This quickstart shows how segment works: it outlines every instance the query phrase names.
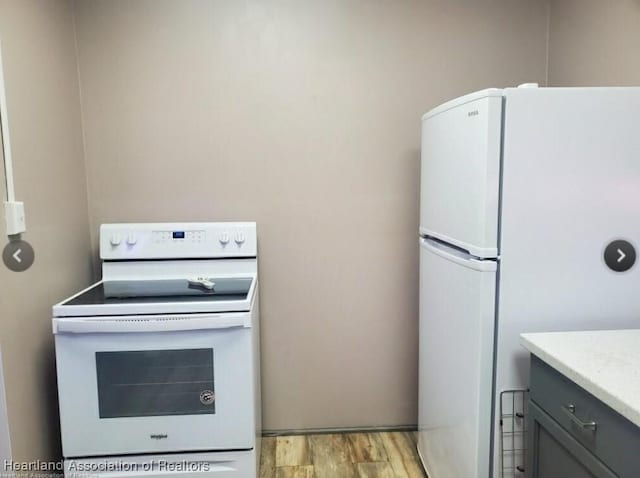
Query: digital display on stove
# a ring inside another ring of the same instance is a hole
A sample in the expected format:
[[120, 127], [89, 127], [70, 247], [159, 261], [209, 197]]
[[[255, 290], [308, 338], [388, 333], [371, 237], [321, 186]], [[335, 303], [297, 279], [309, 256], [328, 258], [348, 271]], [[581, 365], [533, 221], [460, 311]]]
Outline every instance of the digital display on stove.
[[174, 231], [172, 234], [173, 239], [184, 239], [185, 237], [185, 232], [183, 231]]

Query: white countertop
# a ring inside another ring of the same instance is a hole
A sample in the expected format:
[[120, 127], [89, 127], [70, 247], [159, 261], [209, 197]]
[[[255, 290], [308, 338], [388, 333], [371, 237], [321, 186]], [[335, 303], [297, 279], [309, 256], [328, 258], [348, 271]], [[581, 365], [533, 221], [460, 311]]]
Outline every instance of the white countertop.
[[521, 335], [521, 343], [526, 349], [635, 424], [640, 427], [640, 329], [628, 330], [535, 333]]

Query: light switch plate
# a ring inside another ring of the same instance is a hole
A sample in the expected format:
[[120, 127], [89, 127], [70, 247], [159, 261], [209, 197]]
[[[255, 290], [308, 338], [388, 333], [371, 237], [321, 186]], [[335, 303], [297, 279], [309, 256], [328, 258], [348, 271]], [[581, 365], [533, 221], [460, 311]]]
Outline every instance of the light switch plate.
[[14, 235], [22, 233], [26, 231], [26, 223], [24, 207], [24, 202], [11, 201], [9, 202], [5, 202], [5, 218], [7, 235]]

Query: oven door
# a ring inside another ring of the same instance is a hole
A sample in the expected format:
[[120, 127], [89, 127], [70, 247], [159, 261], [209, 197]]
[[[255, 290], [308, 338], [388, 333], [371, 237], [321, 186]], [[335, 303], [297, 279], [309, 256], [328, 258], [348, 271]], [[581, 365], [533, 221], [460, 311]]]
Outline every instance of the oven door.
[[66, 458], [125, 454], [214, 450], [244, 450], [253, 448], [255, 437], [255, 376], [252, 316], [248, 313], [172, 316], [96, 317], [54, 319], [54, 326], [63, 453]]

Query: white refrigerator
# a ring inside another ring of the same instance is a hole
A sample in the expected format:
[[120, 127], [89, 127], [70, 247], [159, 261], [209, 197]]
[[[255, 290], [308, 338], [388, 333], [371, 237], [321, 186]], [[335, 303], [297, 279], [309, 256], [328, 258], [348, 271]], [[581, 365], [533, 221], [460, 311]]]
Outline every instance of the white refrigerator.
[[519, 345], [520, 332], [625, 328], [640, 328], [640, 264], [636, 264], [636, 250], [640, 245], [640, 88], [540, 88], [528, 87], [484, 90], [450, 101], [425, 114], [422, 120], [421, 201], [420, 213], [420, 329], [418, 450], [429, 478], [489, 478], [527, 476], [525, 431], [527, 407], [528, 355]]

